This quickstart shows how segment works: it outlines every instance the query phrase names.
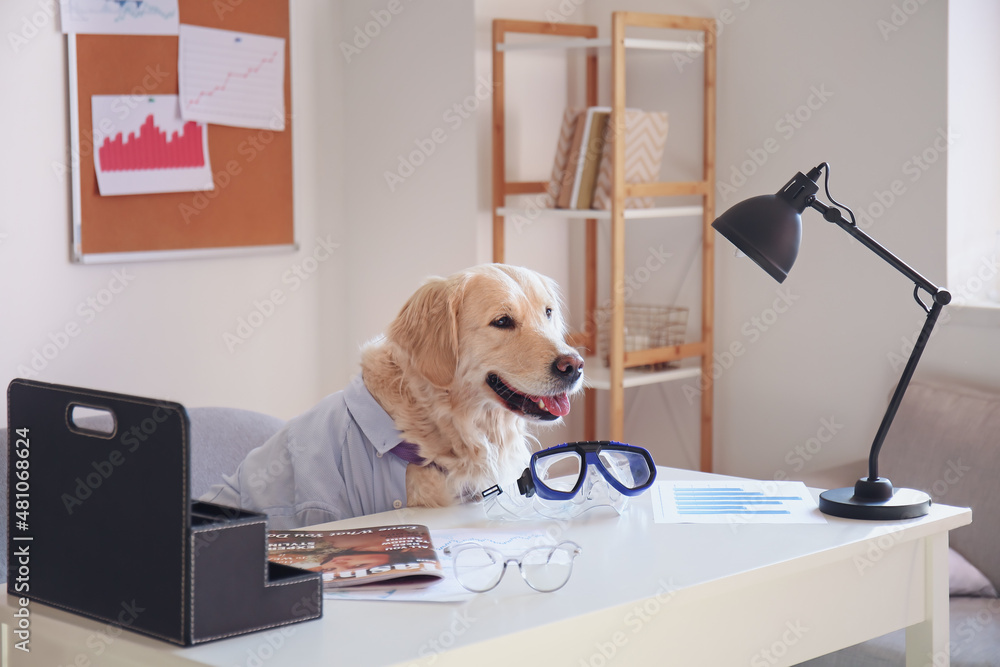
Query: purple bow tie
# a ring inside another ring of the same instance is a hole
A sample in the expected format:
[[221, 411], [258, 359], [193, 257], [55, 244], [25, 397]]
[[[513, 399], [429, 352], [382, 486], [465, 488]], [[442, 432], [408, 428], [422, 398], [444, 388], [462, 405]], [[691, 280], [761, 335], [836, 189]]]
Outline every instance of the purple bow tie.
[[405, 441], [388, 450], [393, 454], [407, 462], [419, 465], [424, 465], [427, 461], [418, 454], [418, 445]]

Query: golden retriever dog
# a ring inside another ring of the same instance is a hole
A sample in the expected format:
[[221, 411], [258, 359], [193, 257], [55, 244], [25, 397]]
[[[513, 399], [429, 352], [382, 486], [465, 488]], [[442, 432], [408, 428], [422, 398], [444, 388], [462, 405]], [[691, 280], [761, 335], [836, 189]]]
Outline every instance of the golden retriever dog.
[[565, 342], [566, 325], [556, 282], [530, 270], [502, 264], [477, 266], [446, 278], [430, 278], [410, 298], [382, 336], [364, 346], [360, 373], [346, 389], [327, 396], [248, 455], [236, 470], [201, 499], [268, 514], [271, 529], [290, 529], [394, 509], [406, 506], [443, 506], [474, 498], [492, 485], [513, 483], [527, 464], [530, 453], [529, 423], [553, 423], [570, 412], [570, 398], [583, 384], [583, 358]]
[[410, 299], [382, 337], [367, 345], [362, 351], [362, 373], [368, 390], [395, 422], [407, 442], [416, 443], [423, 465], [409, 465], [406, 470], [407, 503], [411, 506], [442, 506], [498, 483], [517, 479], [530, 456], [528, 422], [553, 422], [571, 411], [569, 396], [582, 387], [583, 358], [565, 342], [566, 328], [559, 289], [554, 281], [531, 270], [503, 264], [482, 265], [445, 278], [430, 278]]

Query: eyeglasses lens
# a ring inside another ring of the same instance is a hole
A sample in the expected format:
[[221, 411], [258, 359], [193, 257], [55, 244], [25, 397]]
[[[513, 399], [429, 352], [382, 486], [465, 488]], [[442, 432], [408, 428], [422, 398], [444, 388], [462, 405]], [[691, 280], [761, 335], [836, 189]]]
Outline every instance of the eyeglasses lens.
[[540, 457], [535, 463], [534, 470], [539, 481], [551, 490], [559, 492], [568, 492], [572, 490], [579, 477], [583, 463], [582, 457], [577, 452], [566, 452], [553, 455]]
[[523, 555], [520, 564], [522, 576], [531, 587], [542, 592], [548, 592], [556, 590], [566, 584], [571, 575], [574, 555], [574, 550], [560, 546], [536, 547], [528, 551]]
[[607, 449], [603, 449], [599, 454], [600, 461], [608, 472], [627, 489], [636, 489], [650, 480], [651, 471], [645, 458], [637, 452]]
[[484, 592], [495, 587], [503, 575], [505, 567], [505, 562], [502, 555], [484, 547], [469, 547], [461, 550], [454, 554], [454, 567], [457, 579], [462, 586], [474, 592]]

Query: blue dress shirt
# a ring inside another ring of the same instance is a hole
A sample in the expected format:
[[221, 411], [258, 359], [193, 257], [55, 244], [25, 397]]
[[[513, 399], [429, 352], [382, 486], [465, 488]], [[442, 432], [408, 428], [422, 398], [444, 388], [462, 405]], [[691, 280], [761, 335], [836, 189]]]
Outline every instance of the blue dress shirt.
[[389, 451], [403, 440], [392, 419], [373, 398], [358, 374], [346, 389], [326, 397], [307, 412], [291, 420], [267, 442], [249, 453], [234, 473], [212, 488], [201, 500], [268, 514], [269, 529], [291, 529], [404, 507], [406, 503], [405, 474], [407, 462]]

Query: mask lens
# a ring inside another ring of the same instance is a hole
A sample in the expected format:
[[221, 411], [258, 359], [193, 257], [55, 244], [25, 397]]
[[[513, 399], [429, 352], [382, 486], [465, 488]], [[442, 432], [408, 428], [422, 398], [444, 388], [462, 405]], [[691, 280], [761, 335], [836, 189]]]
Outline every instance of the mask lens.
[[534, 469], [537, 480], [551, 490], [564, 493], [572, 490], [580, 476], [583, 465], [583, 458], [575, 452], [562, 452], [557, 454], [540, 457], [535, 460]]
[[640, 488], [650, 480], [652, 472], [644, 456], [637, 452], [609, 449], [603, 449], [599, 454], [599, 459], [606, 470], [626, 489], [633, 489]]
[[526, 582], [533, 588], [542, 592], [549, 592], [561, 588], [570, 578], [575, 550], [567, 546], [554, 546], [536, 547], [523, 554], [520, 563], [521, 573]]

